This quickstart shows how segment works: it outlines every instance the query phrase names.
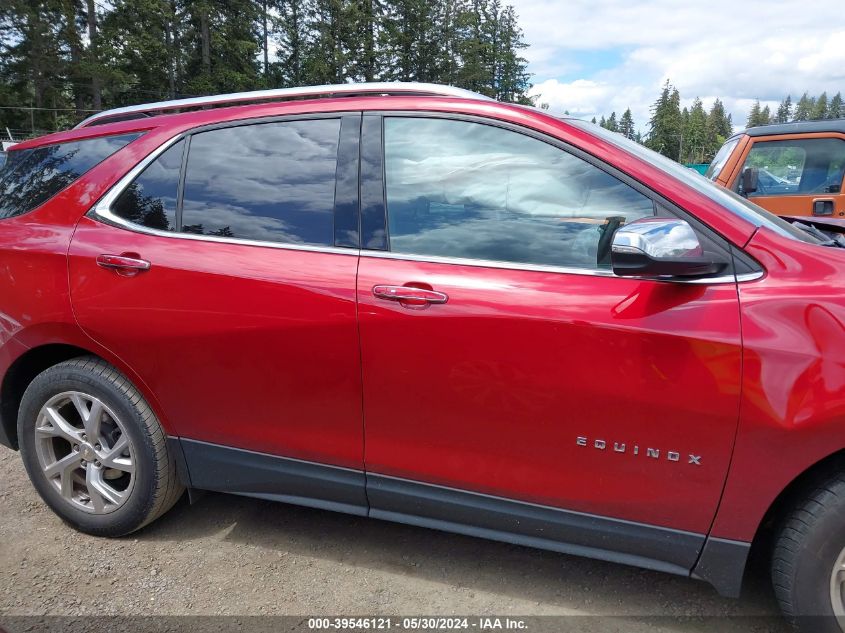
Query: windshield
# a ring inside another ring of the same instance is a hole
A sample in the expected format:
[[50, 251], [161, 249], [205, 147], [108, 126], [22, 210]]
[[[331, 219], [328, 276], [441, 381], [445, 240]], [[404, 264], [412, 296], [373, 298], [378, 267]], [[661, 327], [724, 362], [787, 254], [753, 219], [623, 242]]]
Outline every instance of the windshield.
[[727, 162], [727, 161], [737, 144], [739, 143], [740, 137], [738, 136], [725, 142], [719, 150], [705, 173], [705, 177], [711, 180], [716, 180]]
[[566, 122], [608, 142], [654, 166], [702, 194], [735, 215], [758, 227], [764, 226], [782, 236], [813, 244], [822, 244], [819, 240], [744, 198], [712, 182], [694, 170], [690, 169], [619, 134], [605, 129], [595, 124], [575, 119], [566, 119]]

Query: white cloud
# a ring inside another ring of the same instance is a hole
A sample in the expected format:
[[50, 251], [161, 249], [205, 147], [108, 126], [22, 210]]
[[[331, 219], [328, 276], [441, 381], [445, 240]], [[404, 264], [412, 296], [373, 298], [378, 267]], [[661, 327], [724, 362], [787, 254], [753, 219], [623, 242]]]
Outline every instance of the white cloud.
[[539, 0], [508, 0], [514, 4], [530, 47], [526, 52], [535, 85], [534, 92], [556, 112], [567, 111], [588, 118], [631, 109], [639, 127], [645, 130], [650, 108], [667, 77], [680, 90], [685, 106], [699, 95], [707, 106], [717, 97], [722, 99], [739, 127], [744, 124], [748, 108], [755, 99], [774, 105], [788, 93], [796, 100], [805, 91], [812, 93], [845, 91], [845, 29], [835, 17], [841, 13], [841, 0], [816, 0], [809, 2], [760, 0], [693, 2], [674, 0], [649, 0], [637, 3], [626, 0], [571, 0], [555, 3]]

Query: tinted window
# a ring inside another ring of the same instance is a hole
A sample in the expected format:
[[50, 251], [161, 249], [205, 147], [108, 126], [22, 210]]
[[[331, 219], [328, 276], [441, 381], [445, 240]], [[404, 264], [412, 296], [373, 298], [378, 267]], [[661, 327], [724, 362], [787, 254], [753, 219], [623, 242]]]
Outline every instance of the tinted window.
[[113, 205], [112, 211], [115, 215], [137, 224], [159, 230], [174, 230], [176, 225], [176, 212], [178, 188], [182, 158], [185, 141], [179, 141], [164, 152], [143, 171], [129, 187], [122, 192]]
[[205, 132], [192, 136], [187, 166], [181, 230], [185, 232], [265, 241], [327, 245], [333, 245], [333, 217], [336, 165], [341, 119], [322, 119], [249, 125]]
[[0, 218], [7, 218], [33, 210], [72, 183], [91, 168], [138, 137], [139, 133], [83, 140], [25, 150], [11, 150], [5, 163], [0, 170]]
[[[754, 167], [758, 169], [757, 191], [748, 193], [749, 197], [772, 195], [803, 195], [839, 193], [841, 189], [845, 167], [845, 141], [833, 138], [815, 138], [754, 142], [742, 168]], [[741, 187], [741, 178], [737, 178], [737, 187]]]
[[610, 236], [618, 225], [655, 213], [651, 200], [602, 170], [554, 146], [525, 135], [484, 124], [438, 119], [386, 118], [385, 123], [385, 171], [389, 225], [390, 247], [393, 252], [584, 268], [609, 267]]
[[759, 206], [710, 181], [696, 172], [622, 135], [588, 122], [569, 118], [565, 123], [583, 130], [652, 165], [668, 175], [699, 192], [734, 215], [758, 227], [763, 226], [783, 236], [811, 243], [819, 243], [816, 239]]

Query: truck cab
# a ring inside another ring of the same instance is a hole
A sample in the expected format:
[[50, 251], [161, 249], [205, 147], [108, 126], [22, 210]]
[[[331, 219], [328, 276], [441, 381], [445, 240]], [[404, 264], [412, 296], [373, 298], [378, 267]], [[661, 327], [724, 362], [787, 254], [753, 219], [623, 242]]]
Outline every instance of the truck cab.
[[799, 122], [753, 127], [738, 133], [728, 139], [716, 155], [705, 176], [778, 215], [785, 216], [811, 216], [845, 219], [845, 191], [842, 186], [845, 173], [845, 119]]

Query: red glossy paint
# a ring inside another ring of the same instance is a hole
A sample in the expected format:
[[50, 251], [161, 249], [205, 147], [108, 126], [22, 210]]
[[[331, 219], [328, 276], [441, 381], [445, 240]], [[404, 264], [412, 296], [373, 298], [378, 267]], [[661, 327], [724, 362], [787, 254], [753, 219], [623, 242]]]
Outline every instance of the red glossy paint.
[[[158, 237], [110, 226], [85, 217], [80, 221], [69, 250], [69, 273], [75, 313], [81, 328], [94, 340], [113, 351], [141, 375], [158, 398], [172, 432], [183, 437], [351, 467], [362, 468], [362, 445], [360, 367], [354, 291], [357, 252], [347, 255]], [[129, 278], [97, 264], [101, 253], [128, 254], [151, 262], [150, 269]]]
[[[576, 510], [700, 532], [749, 541], [772, 500], [802, 471], [845, 445], [841, 422], [845, 409], [843, 252], [804, 244], [760, 230], [664, 172], [579, 128], [535, 110], [491, 102], [421, 97], [364, 97], [249, 105], [162, 116], [65, 132], [20, 144], [15, 150], [67, 140], [136, 131], [146, 132], [36, 211], [0, 222], [0, 376], [26, 351], [53, 343], [76, 345], [112, 362], [141, 389], [170, 434], [406, 477]], [[123, 175], [167, 139], [199, 125], [284, 114], [362, 110], [431, 111], [477, 115], [521, 125], [572, 144], [621, 170], [692, 214], [763, 265], [766, 277], [737, 285], [681, 285], [608, 277], [415, 262], [375, 257], [176, 239], [130, 232], [82, 216]], [[447, 294], [446, 303], [375, 297], [376, 285], [405, 286]], [[102, 254], [149, 260], [151, 269], [124, 275], [96, 264]], [[659, 460], [643, 454], [649, 447], [660, 451]], [[701, 457], [701, 465], [689, 464], [689, 454]]]
[[[367, 469], [376, 472], [576, 510], [702, 532], [708, 529], [722, 490], [738, 418], [741, 347], [736, 285], [678, 285], [619, 278], [425, 263], [362, 256], [359, 267], [358, 294], [363, 366]], [[448, 302], [416, 310], [372, 296], [376, 284], [400, 285], [421, 281], [448, 295]], [[689, 454], [701, 456], [701, 466], [689, 464]], [[647, 457], [647, 448], [658, 449], [659, 459]], [[578, 436], [588, 437], [588, 447], [576, 445]], [[670, 450], [679, 453], [679, 462], [668, 461]], [[595, 449], [596, 439], [606, 442], [605, 450]]]
[[787, 239], [761, 228], [745, 249], [765, 267], [768, 276], [758, 281], [739, 285], [743, 324], [744, 366], [741, 422], [728, 481], [713, 531], [714, 536], [747, 541], [752, 539], [762, 516], [779, 493], [803, 470], [845, 446], [845, 275], [845, 250], [815, 246]]

